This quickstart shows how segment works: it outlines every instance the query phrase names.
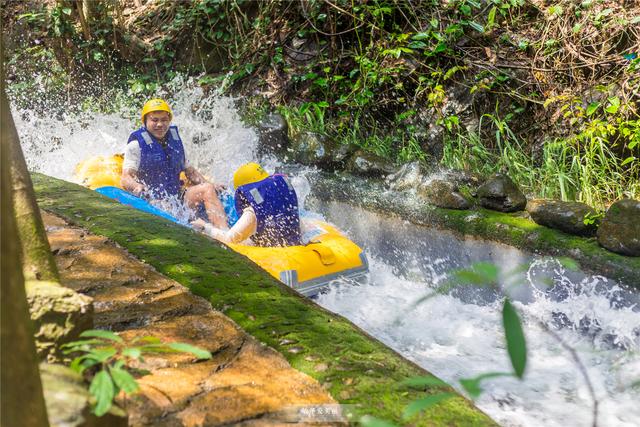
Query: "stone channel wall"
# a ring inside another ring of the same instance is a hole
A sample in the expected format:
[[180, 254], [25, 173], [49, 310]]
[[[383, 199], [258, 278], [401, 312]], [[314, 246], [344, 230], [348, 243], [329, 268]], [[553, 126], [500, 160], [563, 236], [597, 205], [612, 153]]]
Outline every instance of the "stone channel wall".
[[[38, 202], [41, 208], [120, 246], [165, 277], [157, 280], [166, 285], [162, 293], [146, 290], [137, 273], [112, 267], [110, 274], [123, 279], [120, 284], [111, 288], [96, 286], [94, 292], [103, 295], [97, 309], [96, 323], [132, 334], [153, 333], [179, 337], [199, 345], [216, 346], [217, 332], [199, 334], [197, 325], [209, 322], [223, 328], [222, 314], [230, 318], [244, 331], [255, 338], [247, 339], [253, 344], [240, 346], [268, 359], [275, 357], [269, 347], [281, 354], [292, 367], [314, 379], [339, 403], [349, 405], [354, 420], [365, 414], [401, 423], [403, 410], [411, 401], [452, 389], [441, 386], [429, 386], [417, 391], [401, 387], [399, 383], [409, 377], [431, 375], [402, 357], [343, 318], [327, 311], [277, 281], [247, 259], [221, 244], [160, 218], [131, 209], [80, 186], [34, 173], [33, 178]], [[412, 420], [412, 425], [494, 425], [493, 421], [460, 395], [439, 403], [418, 419]], [[157, 361], [162, 375], [153, 375], [142, 381], [157, 392], [150, 402], [158, 411], [155, 417], [161, 416], [163, 406], [170, 400], [180, 406], [186, 399], [183, 394], [171, 395], [183, 378], [168, 361]], [[255, 366], [250, 359], [241, 361], [242, 350], [238, 351], [239, 331], [231, 326], [225, 326], [236, 339], [219, 351], [220, 355], [234, 354], [239, 367], [225, 380], [230, 384], [234, 381], [252, 382]], [[218, 405], [236, 405], [235, 397], [225, 395], [223, 387], [217, 391], [220, 401], [204, 402], [214, 414]], [[191, 300], [191, 295], [170, 284], [170, 280], [180, 283], [193, 293], [205, 298], [218, 312], [212, 312], [204, 300]], [[183, 414], [188, 420], [198, 420], [202, 413], [187, 414], [183, 407], [173, 414]], [[288, 382], [287, 375], [283, 372], [272, 377], [274, 382]], [[121, 313], [113, 317], [106, 308], [120, 306]], [[182, 301], [180, 310], [166, 304], [169, 300]], [[205, 380], [204, 385], [215, 390], [215, 383]], [[267, 384], [267, 389], [276, 390], [278, 384]], [[133, 303], [124, 300], [126, 294], [135, 299]], [[251, 386], [245, 396], [251, 401]], [[206, 400], [205, 396], [197, 394], [196, 399]], [[62, 261], [59, 269], [66, 270]]]
[[418, 225], [446, 229], [459, 234], [503, 243], [533, 254], [568, 257], [577, 261], [583, 271], [603, 275], [640, 290], [640, 257], [626, 256], [607, 250], [600, 245], [594, 236], [581, 236], [569, 234], [534, 222], [526, 211], [500, 212], [480, 207], [472, 209], [455, 209], [438, 207], [406, 189], [393, 189], [380, 180], [363, 179], [352, 175], [333, 174], [321, 172], [309, 176], [313, 196], [306, 200], [313, 207], [314, 199], [321, 202], [338, 201], [389, 216], [396, 216]]

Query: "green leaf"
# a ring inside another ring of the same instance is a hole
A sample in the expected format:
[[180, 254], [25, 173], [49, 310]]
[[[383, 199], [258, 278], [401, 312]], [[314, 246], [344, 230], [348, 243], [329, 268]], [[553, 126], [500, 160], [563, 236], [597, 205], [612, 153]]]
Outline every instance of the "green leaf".
[[95, 344], [105, 344], [103, 340], [95, 339], [90, 339], [86, 340], [82, 340], [70, 342], [62, 345], [61, 348], [65, 349], [69, 349], [65, 353], [82, 350], [82, 349]]
[[134, 343], [138, 343], [139, 342], [153, 344], [160, 344], [161, 342], [162, 341], [158, 338], [153, 336], [142, 336], [144, 337], [135, 338], [130, 342]]
[[403, 419], [407, 420], [413, 417], [418, 413], [431, 407], [442, 401], [452, 397], [457, 396], [453, 393], [442, 393], [438, 394], [432, 395], [425, 398], [416, 400], [412, 402], [407, 406], [403, 412]]
[[613, 97], [608, 99], [609, 104], [608, 105], [606, 109], [605, 107], [605, 111], [611, 114], [616, 114], [620, 106], [620, 99], [617, 97]]
[[485, 31], [484, 27], [480, 24], [474, 21], [470, 21], [469, 24], [469, 26], [473, 28], [475, 30], [481, 33], [484, 33]]
[[369, 415], [364, 415], [366, 416], [361, 417], [359, 421], [362, 426], [367, 427], [397, 427], [397, 425], [388, 421], [377, 418]]
[[527, 351], [525, 338], [522, 327], [520, 317], [508, 298], [505, 298], [503, 309], [503, 324], [508, 352], [514, 371], [518, 378], [522, 378], [526, 367], [527, 357]]
[[495, 19], [497, 8], [495, 5], [490, 11], [488, 15], [487, 22], [487, 26], [488, 28], [492, 28], [493, 27], [495, 23]]
[[637, 159], [633, 156], [629, 156], [631, 157], [628, 157], [619, 165], [623, 166], [632, 162]]
[[137, 360], [141, 355], [142, 353], [141, 349], [137, 347], [130, 347], [132, 348], [127, 348], [122, 351], [122, 355], [129, 358]]
[[426, 32], [419, 32], [412, 36], [411, 39], [415, 41], [421, 41], [429, 38], [429, 34]]
[[601, 104], [598, 102], [593, 102], [591, 103], [590, 103], [586, 110], [586, 115], [589, 116], [590, 116], [597, 111]]
[[578, 265], [576, 261], [571, 258], [565, 257], [558, 257], [557, 259], [560, 264], [565, 268], [569, 270], [576, 271], [578, 270]]
[[447, 383], [433, 376], [418, 376], [416, 377], [412, 377], [405, 380], [400, 383], [401, 386], [406, 386], [416, 388], [430, 387], [449, 386]]
[[98, 417], [103, 415], [108, 411], [112, 404], [115, 393], [114, 385], [112, 379], [108, 373], [104, 370], [97, 373], [90, 384], [89, 391], [96, 399], [96, 405], [94, 409], [94, 412]]
[[62, 8], [62, 12], [67, 15], [71, 15], [72, 9], [70, 8]]
[[74, 359], [71, 363], [69, 367], [74, 371], [81, 374], [88, 368], [95, 365], [101, 363], [93, 359], [89, 359], [85, 356], [81, 356]]
[[101, 363], [106, 361], [117, 353], [116, 349], [112, 347], [107, 348], [93, 349], [86, 354], [85, 357], [96, 361]]
[[459, 284], [470, 284], [483, 286], [497, 283], [499, 270], [498, 267], [491, 263], [480, 262], [474, 264], [468, 269], [459, 270], [455, 272], [452, 278], [453, 281]]
[[427, 47], [428, 45], [425, 43], [421, 41], [412, 41], [412, 42], [408, 44], [408, 47], [412, 49], [423, 49]]
[[136, 392], [139, 388], [137, 381], [126, 370], [119, 368], [111, 367], [110, 371], [113, 381], [118, 387], [126, 393], [129, 394]]
[[485, 373], [473, 378], [463, 379], [460, 380], [460, 383], [473, 400], [479, 397], [483, 391], [480, 385], [481, 382], [486, 379], [504, 376], [513, 376], [513, 373], [495, 372], [491, 372], [489, 373]]
[[110, 331], [102, 330], [88, 330], [81, 333], [79, 337], [93, 337], [105, 339], [120, 343], [124, 341], [118, 335]]
[[170, 348], [177, 351], [190, 353], [197, 357], [199, 360], [206, 359], [211, 359], [212, 357], [211, 353], [208, 351], [192, 345], [184, 343], [171, 343], [167, 345]]

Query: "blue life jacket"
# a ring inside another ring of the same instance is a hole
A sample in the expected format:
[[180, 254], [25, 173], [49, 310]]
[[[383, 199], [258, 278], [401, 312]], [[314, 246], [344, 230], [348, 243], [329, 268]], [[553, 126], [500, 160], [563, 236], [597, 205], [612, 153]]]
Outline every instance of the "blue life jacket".
[[282, 175], [272, 175], [260, 181], [240, 186], [235, 193], [235, 204], [238, 215], [242, 215], [243, 209], [249, 206], [253, 208], [257, 219], [256, 233], [252, 236], [252, 240], [259, 246], [289, 246], [301, 244], [301, 235], [297, 196], [289, 181]]
[[176, 126], [171, 125], [167, 134], [167, 143], [165, 148], [148, 132], [144, 126], [130, 135], [128, 142], [138, 141], [141, 151], [140, 165], [137, 173], [140, 180], [147, 185], [155, 197], [178, 196], [181, 188], [180, 173], [184, 170], [185, 162], [185, 155], [183, 145]]

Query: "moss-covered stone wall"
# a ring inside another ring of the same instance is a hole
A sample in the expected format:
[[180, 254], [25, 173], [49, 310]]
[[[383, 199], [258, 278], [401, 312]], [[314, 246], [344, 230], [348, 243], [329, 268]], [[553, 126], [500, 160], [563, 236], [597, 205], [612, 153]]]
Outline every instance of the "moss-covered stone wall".
[[312, 194], [314, 198], [344, 202], [388, 215], [396, 215], [415, 224], [447, 229], [462, 234], [499, 242], [536, 254], [569, 257], [577, 261], [584, 271], [603, 275], [640, 290], [640, 257], [630, 257], [611, 252], [598, 245], [595, 237], [588, 238], [571, 235], [537, 224], [526, 216], [526, 212], [504, 213], [481, 208], [470, 210], [458, 210], [438, 208], [406, 193], [387, 191], [381, 183], [351, 176], [347, 178], [322, 172], [311, 177]]
[[[408, 390], [399, 386], [399, 382], [409, 377], [428, 373], [400, 356], [340, 316], [330, 313], [281, 284], [244, 257], [201, 235], [157, 217], [127, 207], [80, 186], [38, 174], [32, 176], [40, 208], [54, 213], [97, 234], [107, 236], [162, 273], [190, 288], [193, 292], [210, 300], [214, 307], [224, 312], [249, 333], [282, 353], [294, 367], [322, 382], [340, 403], [354, 405], [356, 417], [365, 414], [400, 422], [403, 408], [414, 399], [449, 390], [445, 387], [430, 387], [422, 391]], [[458, 396], [439, 403], [412, 425], [494, 425], [493, 421], [462, 397]]]

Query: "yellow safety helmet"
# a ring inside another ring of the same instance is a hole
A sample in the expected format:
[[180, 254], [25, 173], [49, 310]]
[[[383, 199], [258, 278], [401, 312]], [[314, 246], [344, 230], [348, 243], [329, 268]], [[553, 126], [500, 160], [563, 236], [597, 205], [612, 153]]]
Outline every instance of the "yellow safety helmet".
[[162, 99], [156, 98], [150, 100], [145, 103], [142, 109], [141, 115], [141, 119], [144, 125], [145, 116], [149, 113], [156, 111], [164, 111], [168, 113], [172, 119], [172, 112], [170, 107], [167, 102]]
[[240, 166], [234, 174], [233, 181], [236, 189], [244, 185], [260, 181], [268, 177], [269, 175], [259, 164], [252, 162]]

